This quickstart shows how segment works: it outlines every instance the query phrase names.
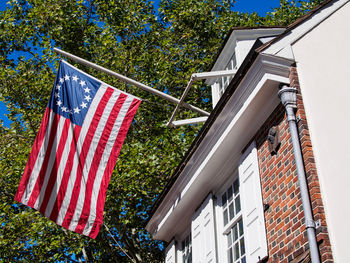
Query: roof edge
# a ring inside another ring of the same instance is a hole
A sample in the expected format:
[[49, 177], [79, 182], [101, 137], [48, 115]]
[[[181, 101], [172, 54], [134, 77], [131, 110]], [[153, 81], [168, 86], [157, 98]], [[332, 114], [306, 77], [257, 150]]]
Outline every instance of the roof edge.
[[275, 38], [261, 46], [257, 51], [260, 52], [264, 51], [266, 49], [274, 43], [278, 41], [287, 35], [295, 28], [306, 21], [309, 18], [313, 15], [332, 2], [335, 2], [335, 0], [326, 0], [320, 4], [309, 11], [309, 12], [302, 16], [291, 24], [287, 26], [285, 31], [281, 34], [275, 37]]
[[235, 75], [235, 76], [231, 81], [228, 87], [222, 96], [214, 109], [211, 113], [207, 120], [204, 124], [200, 132], [191, 145], [189, 149], [174, 172], [169, 181], [166, 185], [164, 189], [160, 194], [151, 209], [148, 220], [145, 222], [147, 226], [151, 219], [169, 191], [176, 181], [192, 156], [195, 153], [201, 142], [204, 138], [215, 121], [217, 117], [223, 109], [227, 102], [229, 100], [239, 84], [257, 57], [259, 53], [255, 51], [261, 46], [262, 42], [257, 38], [253, 46]]

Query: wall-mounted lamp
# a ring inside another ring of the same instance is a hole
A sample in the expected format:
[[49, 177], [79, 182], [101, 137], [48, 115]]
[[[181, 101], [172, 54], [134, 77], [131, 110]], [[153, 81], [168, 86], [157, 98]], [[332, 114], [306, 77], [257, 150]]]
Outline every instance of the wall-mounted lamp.
[[267, 138], [269, 150], [272, 156], [273, 155], [277, 154], [277, 152], [280, 146], [281, 142], [280, 143], [279, 128], [276, 126], [272, 126], [274, 127], [271, 127], [268, 133], [268, 137]]

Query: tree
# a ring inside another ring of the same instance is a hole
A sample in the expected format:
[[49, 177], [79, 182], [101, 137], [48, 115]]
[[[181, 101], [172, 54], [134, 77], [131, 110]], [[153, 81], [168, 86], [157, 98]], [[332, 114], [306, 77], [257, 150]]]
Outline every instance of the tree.
[[[106, 199], [104, 221], [111, 231], [102, 228], [96, 241], [64, 230], [35, 211], [13, 201], [14, 196], [44, 112], [59, 59], [51, 50], [55, 46], [106, 67], [175, 96], [179, 98], [192, 72], [206, 71], [231, 26], [287, 25], [320, 1], [302, 2], [281, 0], [281, 7], [274, 10], [265, 17], [260, 17], [255, 13], [249, 15], [234, 11], [234, 1], [202, 0], [161, 0], [158, 7], [150, 1], [59, 0], [10, 0], [6, 11], [0, 12], [0, 100], [6, 103], [12, 123], [10, 129], [0, 123], [0, 225], [0, 260], [5, 261], [97, 261], [130, 262], [128, 255], [136, 262], [157, 262], [163, 260], [162, 243], [152, 240], [143, 227], [151, 207], [201, 127], [195, 125], [172, 129], [166, 128], [165, 124], [174, 107], [156, 97], [86, 67], [78, 67], [108, 83], [144, 99], [127, 136], [111, 179]], [[209, 111], [211, 106], [208, 87], [201, 83], [194, 86], [186, 101]], [[196, 117], [193, 112], [182, 110], [178, 118]]]

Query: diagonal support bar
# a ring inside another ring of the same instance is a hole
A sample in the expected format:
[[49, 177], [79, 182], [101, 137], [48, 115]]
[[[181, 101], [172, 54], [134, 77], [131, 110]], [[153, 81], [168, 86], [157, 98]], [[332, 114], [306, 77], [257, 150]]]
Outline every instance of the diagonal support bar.
[[196, 73], [192, 74], [190, 79], [181, 97], [179, 102], [174, 110], [170, 119], [167, 125], [169, 127], [173, 126], [174, 122], [173, 121], [180, 107], [185, 104], [184, 100], [193, 84], [195, 81], [210, 78], [215, 78], [225, 76], [231, 76], [235, 74], [236, 74], [237, 70], [223, 70], [225, 71], [220, 71], [206, 72]]
[[53, 51], [64, 56], [71, 59], [76, 62], [93, 68], [110, 75], [115, 77], [120, 80], [126, 83], [133, 85], [151, 93], [178, 105], [181, 104], [182, 107], [186, 108], [205, 116], [209, 116], [211, 114], [199, 108], [187, 103], [183, 102], [176, 98], [148, 86], [137, 81], [115, 72], [93, 63], [74, 55], [56, 48], [54, 48]]

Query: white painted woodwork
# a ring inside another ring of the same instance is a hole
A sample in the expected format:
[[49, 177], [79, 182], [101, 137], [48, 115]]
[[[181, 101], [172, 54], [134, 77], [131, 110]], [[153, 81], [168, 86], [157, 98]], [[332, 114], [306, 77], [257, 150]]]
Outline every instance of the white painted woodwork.
[[241, 152], [257, 131], [280, 102], [277, 93], [280, 81], [284, 83], [289, 82], [289, 66], [294, 62], [286, 59], [265, 55], [259, 55], [256, 61], [237, 88], [234, 95], [230, 99], [194, 153], [158, 208], [156, 212], [148, 223], [146, 229], [157, 239], [168, 241], [177, 234], [183, 232], [191, 223], [193, 213], [209, 192], [217, 192], [228, 179], [232, 177], [232, 173], [237, 166]]
[[239, 166], [239, 171], [240, 189], [242, 210], [245, 241], [247, 262], [255, 263], [262, 259], [268, 255], [267, 248], [267, 244], [262, 200], [261, 187], [258, 162], [257, 150], [254, 141], [244, 153], [241, 158]]
[[[237, 66], [239, 67], [253, 45], [256, 39], [261, 38], [259, 37], [278, 35], [284, 32], [286, 28], [257, 28], [255, 29], [243, 29], [233, 30], [220, 54], [215, 62], [214, 67], [210, 70], [215, 71], [223, 70], [226, 65], [231, 58], [233, 53], [236, 52], [237, 54]], [[213, 84], [215, 81], [215, 79], [209, 79], [205, 82], [209, 85]]]
[[176, 256], [177, 252], [176, 251], [176, 246], [174, 238], [168, 245], [165, 251], [166, 256], [165, 259], [165, 263], [177, 263]]
[[[242, 29], [234, 30], [229, 37], [227, 42], [215, 63], [212, 69], [214, 71], [226, 70], [226, 67], [231, 59], [234, 53], [235, 60], [235, 70], [239, 68], [257, 39], [266, 36], [280, 35], [285, 29], [283, 28], [258, 28], [256, 29]], [[222, 78], [214, 78], [206, 80], [206, 84], [211, 85], [212, 97], [212, 103], [214, 109], [221, 96], [219, 89], [219, 82], [222, 82]], [[226, 91], [227, 86], [225, 86]]]
[[[348, 262], [348, 244], [350, 244], [350, 229], [348, 225], [350, 218], [350, 210], [346, 209], [348, 198], [347, 194], [350, 183], [348, 164], [350, 159], [350, 142], [348, 135], [350, 129], [349, 112], [350, 91], [348, 78], [350, 74], [348, 44], [350, 40], [350, 28], [349, 19], [350, 9], [348, 0], [338, 0], [330, 3], [310, 16], [298, 26], [290, 28], [288, 33], [267, 47], [256, 59], [217, 118], [188, 162], [147, 225], [147, 229], [158, 239], [169, 240], [178, 232], [184, 231], [191, 223], [192, 216], [195, 210], [209, 191], [217, 191], [232, 174], [233, 167], [237, 167], [241, 151], [280, 101], [276, 95], [279, 82], [288, 83], [289, 68], [296, 60], [299, 78], [315, 159], [331, 242], [333, 256], [336, 262]], [[235, 48], [237, 35], [232, 34], [211, 70], [219, 70], [226, 65]], [[218, 96], [212, 100], [219, 101]], [[212, 85], [214, 81], [205, 83]]]
[[192, 261], [195, 263], [213, 263], [217, 262], [216, 257], [216, 240], [215, 231], [214, 208], [213, 199], [212, 194], [209, 194], [200, 207], [193, 216], [191, 228], [192, 234]]

